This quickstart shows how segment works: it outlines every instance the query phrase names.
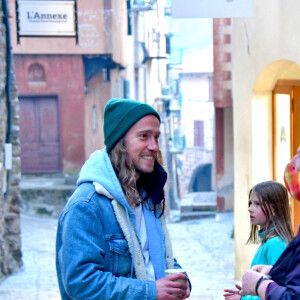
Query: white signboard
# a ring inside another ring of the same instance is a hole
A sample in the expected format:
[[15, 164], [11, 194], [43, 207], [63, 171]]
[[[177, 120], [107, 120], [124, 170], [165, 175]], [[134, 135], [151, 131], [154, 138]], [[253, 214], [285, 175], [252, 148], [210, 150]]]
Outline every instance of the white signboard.
[[34, 1], [18, 0], [18, 16], [19, 36], [76, 36], [75, 23], [75, 1]]
[[253, 17], [253, 0], [172, 0], [172, 17], [175, 18], [223, 18], [246, 17]]

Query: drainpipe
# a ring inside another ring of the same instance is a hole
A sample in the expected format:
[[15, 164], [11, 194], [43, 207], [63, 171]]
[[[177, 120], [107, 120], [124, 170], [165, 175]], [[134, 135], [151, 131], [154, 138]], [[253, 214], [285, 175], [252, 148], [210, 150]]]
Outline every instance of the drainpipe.
[[7, 127], [5, 145], [5, 168], [7, 171], [7, 180], [6, 191], [3, 198], [7, 198], [9, 192], [10, 180], [11, 158], [12, 158], [11, 147], [11, 137], [12, 119], [12, 115], [11, 92], [10, 90], [11, 86], [11, 81], [12, 63], [11, 44], [10, 35], [9, 12], [7, 0], [2, 0], [2, 4], [4, 16], [4, 23], [6, 27], [6, 64], [7, 62], [6, 69], [6, 84], [5, 88], [7, 104]]

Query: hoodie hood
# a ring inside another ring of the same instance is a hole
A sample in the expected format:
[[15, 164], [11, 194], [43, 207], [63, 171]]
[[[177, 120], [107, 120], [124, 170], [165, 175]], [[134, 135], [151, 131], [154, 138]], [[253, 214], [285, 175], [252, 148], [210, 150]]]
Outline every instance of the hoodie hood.
[[[133, 220], [134, 213], [127, 201], [118, 178], [113, 168], [106, 148], [99, 150], [95, 151], [85, 163], [81, 169], [77, 183], [77, 186], [85, 182], [91, 182], [97, 185], [101, 191], [101, 193], [107, 197], [116, 199], [125, 209]], [[153, 204], [156, 205], [164, 200], [164, 189], [163, 189], [167, 179], [167, 174], [160, 164], [156, 161], [153, 173], [145, 174], [137, 181], [138, 187], [146, 189], [150, 197]], [[101, 189], [99, 185], [103, 187]]]
[[122, 188], [113, 168], [109, 157], [107, 153], [106, 148], [98, 150], [91, 154], [88, 160], [86, 161], [81, 170], [77, 181], [77, 185], [87, 182], [98, 183], [114, 198], [125, 208], [129, 215], [133, 216], [134, 214], [125, 197]]

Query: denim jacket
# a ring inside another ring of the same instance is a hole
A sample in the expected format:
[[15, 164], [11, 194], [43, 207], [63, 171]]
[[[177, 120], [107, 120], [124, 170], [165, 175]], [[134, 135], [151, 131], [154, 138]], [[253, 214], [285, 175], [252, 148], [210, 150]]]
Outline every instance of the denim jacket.
[[[61, 214], [58, 223], [56, 247], [56, 266], [60, 291], [63, 300], [68, 299], [156, 299], [156, 283], [147, 279], [143, 258], [138, 237], [136, 233], [134, 224], [135, 220], [133, 212], [126, 200], [119, 182], [112, 167], [105, 149], [94, 153], [82, 168], [78, 182], [78, 187], [69, 200]], [[152, 211], [149, 228], [156, 228], [153, 243], [155, 243], [155, 254], [158, 258], [157, 268], [163, 269], [168, 268], [181, 268], [173, 257], [170, 240], [163, 215], [159, 220], [155, 218]]]

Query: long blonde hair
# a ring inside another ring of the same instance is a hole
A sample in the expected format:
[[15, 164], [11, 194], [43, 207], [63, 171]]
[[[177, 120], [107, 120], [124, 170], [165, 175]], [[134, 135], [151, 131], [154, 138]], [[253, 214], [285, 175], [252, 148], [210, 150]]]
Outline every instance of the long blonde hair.
[[[250, 190], [249, 196], [249, 200], [252, 192], [255, 191], [259, 200], [260, 205], [263, 212], [266, 217], [266, 228], [262, 243], [273, 237], [278, 236], [288, 244], [292, 240], [294, 235], [292, 227], [290, 210], [289, 205], [289, 201], [287, 189], [281, 184], [277, 182], [273, 181], [266, 181], [260, 183], [256, 185]], [[257, 225], [252, 225], [250, 235], [246, 244], [257, 243], [258, 239], [258, 233], [259, 229]]]
[[[147, 205], [147, 201], [143, 201], [142, 197], [141, 197], [137, 188], [136, 174], [136, 170], [133, 162], [127, 152], [126, 147], [125, 137], [122, 137], [108, 154], [110, 158], [113, 167], [115, 171], [120, 183], [127, 201], [132, 208], [136, 207], [138, 205], [142, 202], [146, 204], [148, 209], [151, 209], [151, 206]], [[157, 162], [163, 167], [161, 151], [159, 149], [156, 159]], [[164, 210], [165, 201], [163, 200], [156, 208], [163, 212]]]

